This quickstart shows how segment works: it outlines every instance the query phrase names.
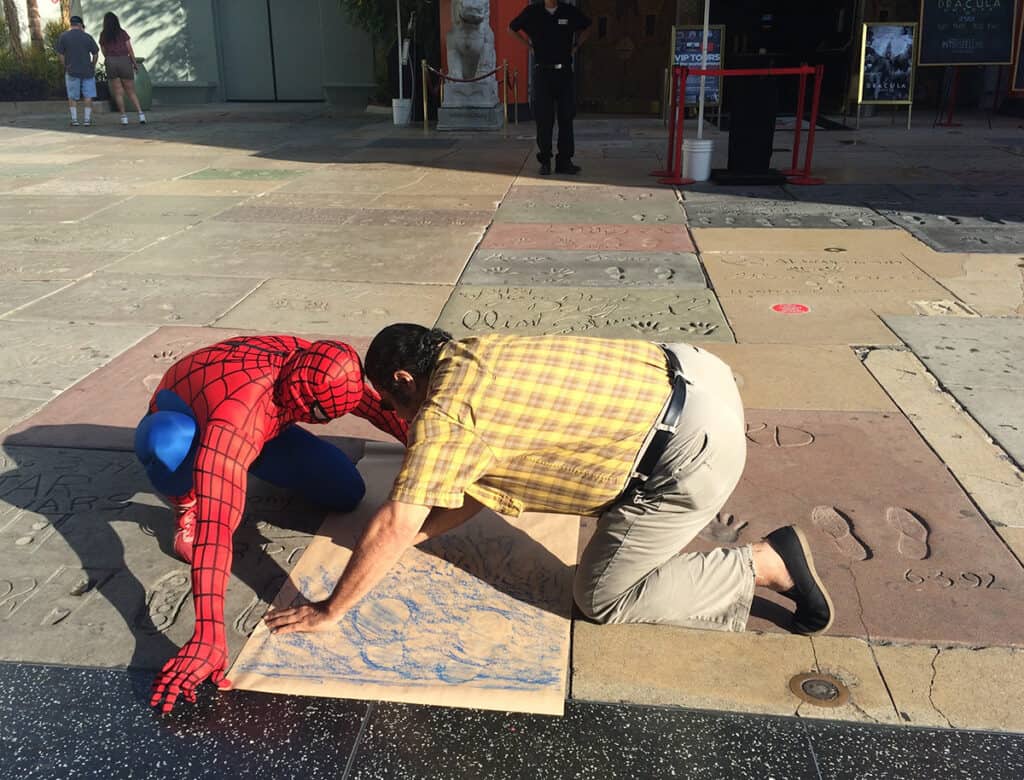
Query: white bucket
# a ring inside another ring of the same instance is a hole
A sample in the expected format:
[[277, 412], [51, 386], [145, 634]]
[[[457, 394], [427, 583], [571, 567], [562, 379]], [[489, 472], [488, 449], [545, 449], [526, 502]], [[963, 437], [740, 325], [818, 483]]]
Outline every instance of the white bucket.
[[409, 125], [411, 121], [412, 111], [412, 98], [392, 99], [393, 121], [394, 125], [399, 126]]
[[713, 147], [713, 141], [708, 139], [683, 139], [683, 158], [682, 173], [683, 177], [692, 179], [696, 181], [706, 181], [710, 178]]

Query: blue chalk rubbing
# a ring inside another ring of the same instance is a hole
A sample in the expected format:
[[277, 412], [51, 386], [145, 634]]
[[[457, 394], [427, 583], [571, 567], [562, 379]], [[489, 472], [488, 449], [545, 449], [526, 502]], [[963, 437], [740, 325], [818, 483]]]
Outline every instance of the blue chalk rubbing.
[[[339, 621], [337, 633], [264, 635], [259, 649], [240, 663], [238, 669], [270, 677], [320, 682], [339, 681], [390, 686], [457, 684], [492, 690], [532, 691], [561, 686], [563, 618], [525, 601], [557, 585], [551, 572], [516, 570], [507, 559], [512, 545], [478, 544], [461, 537], [458, 547], [459, 566], [439, 558], [421, 558], [397, 565], [382, 582]], [[299, 588], [307, 599], [321, 599], [333, 589], [338, 576], [322, 566], [314, 575], [300, 577]], [[499, 590], [468, 572], [482, 572], [485, 565], [504, 565], [509, 576]]]

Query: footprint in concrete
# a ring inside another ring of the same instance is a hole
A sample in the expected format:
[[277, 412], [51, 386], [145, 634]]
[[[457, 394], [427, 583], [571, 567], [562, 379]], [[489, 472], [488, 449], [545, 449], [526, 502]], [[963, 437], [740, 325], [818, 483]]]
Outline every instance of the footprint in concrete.
[[233, 628], [238, 634], [246, 637], [250, 636], [264, 616], [269, 607], [269, 603], [280, 590], [287, 578], [283, 573], [274, 577], [262, 591], [254, 596], [234, 621]]
[[712, 521], [699, 532], [699, 537], [712, 542], [722, 544], [729, 544], [737, 542], [742, 531], [748, 524], [744, 521], [739, 521], [730, 513], [718, 513]]
[[146, 604], [136, 620], [136, 626], [151, 633], [163, 632], [174, 624], [186, 599], [191, 591], [191, 581], [188, 572], [178, 570], [170, 572], [159, 579], [152, 588]]
[[859, 561], [867, 560], [870, 556], [870, 551], [854, 533], [851, 522], [837, 511], [835, 507], [824, 505], [813, 507], [812, 514], [812, 521], [815, 526], [833, 540], [837, 548], [848, 558]]
[[915, 560], [923, 560], [929, 558], [929, 529], [925, 523], [906, 509], [895, 507], [887, 507], [886, 512], [886, 520], [889, 525], [898, 531], [897, 549], [903, 557]]

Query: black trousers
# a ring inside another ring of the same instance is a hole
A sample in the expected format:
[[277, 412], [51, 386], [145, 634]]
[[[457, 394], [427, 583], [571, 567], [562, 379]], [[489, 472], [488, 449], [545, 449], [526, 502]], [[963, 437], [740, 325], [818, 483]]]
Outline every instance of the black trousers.
[[569, 163], [574, 155], [574, 144], [573, 121], [576, 112], [575, 101], [575, 90], [573, 72], [571, 68], [556, 69], [535, 67], [533, 86], [533, 111], [536, 124], [538, 153], [536, 158], [541, 162], [549, 161], [552, 157], [553, 131], [556, 115], [558, 124], [557, 158], [556, 163]]

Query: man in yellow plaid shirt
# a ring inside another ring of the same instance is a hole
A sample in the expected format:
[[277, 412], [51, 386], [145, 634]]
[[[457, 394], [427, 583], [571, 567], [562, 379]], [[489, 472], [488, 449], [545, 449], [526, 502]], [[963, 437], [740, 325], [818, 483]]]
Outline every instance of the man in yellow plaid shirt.
[[366, 373], [386, 405], [410, 422], [407, 453], [389, 499], [371, 520], [333, 594], [323, 602], [272, 612], [267, 626], [280, 633], [328, 628], [375, 585], [408, 547], [466, 522], [484, 506], [506, 515], [535, 511], [598, 516], [598, 529], [583, 554], [573, 586], [579, 610], [597, 622], [643, 622], [738, 631], [746, 626], [756, 585], [780, 591], [795, 601], [794, 631], [817, 635], [829, 628], [835, 614], [802, 532], [791, 526], [779, 528], [759, 543], [704, 553], [679, 553], [715, 516], [738, 483], [744, 467], [746, 447], [743, 407], [730, 368], [712, 354], [690, 345], [558, 336], [523, 337], [497, 334], [455, 341], [445, 331], [400, 323], [381, 330], [367, 350]]

